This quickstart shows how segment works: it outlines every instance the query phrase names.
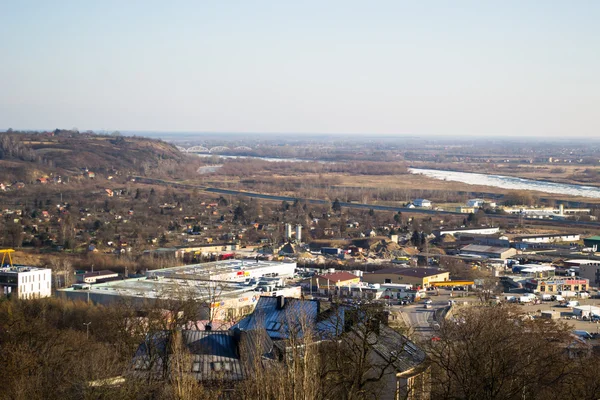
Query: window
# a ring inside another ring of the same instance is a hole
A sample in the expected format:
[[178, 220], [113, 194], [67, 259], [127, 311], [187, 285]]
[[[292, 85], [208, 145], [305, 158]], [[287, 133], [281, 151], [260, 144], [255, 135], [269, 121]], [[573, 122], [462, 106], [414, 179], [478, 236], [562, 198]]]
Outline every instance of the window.
[[137, 370], [148, 370], [149, 368], [149, 360], [145, 358], [139, 358], [135, 360], [134, 365], [134, 369]]
[[201, 363], [199, 362], [193, 362], [192, 369], [193, 372], [200, 372], [201, 370]]
[[281, 327], [281, 323], [280, 323], [276, 321], [271, 321], [267, 326], [267, 330], [272, 331], [279, 331], [279, 330]]
[[392, 283], [392, 279], [390, 278], [385, 278], [384, 281], [385, 284], [390, 284]]
[[219, 372], [223, 371], [226, 372], [230, 372], [232, 369], [232, 363], [230, 362], [225, 361], [223, 362], [215, 362], [211, 363], [211, 367], [213, 371]]

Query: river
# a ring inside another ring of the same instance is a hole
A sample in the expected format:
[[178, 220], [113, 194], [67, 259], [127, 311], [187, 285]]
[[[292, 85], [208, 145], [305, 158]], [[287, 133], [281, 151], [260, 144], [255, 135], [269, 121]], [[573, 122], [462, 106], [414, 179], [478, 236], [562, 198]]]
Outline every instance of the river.
[[531, 190], [549, 193], [592, 198], [600, 198], [600, 188], [589, 186], [569, 184], [554, 182], [533, 180], [509, 176], [481, 174], [477, 173], [415, 168], [409, 168], [409, 171], [414, 174], [421, 174], [435, 179], [460, 182], [473, 185], [480, 185], [496, 187], [515, 190]]
[[308, 162], [327, 163], [331, 162], [325, 161], [314, 160], [291, 158], [279, 158], [256, 156], [230, 155], [210, 154], [196, 153], [197, 156], [203, 158], [216, 157], [226, 159], [254, 159], [271, 162]]

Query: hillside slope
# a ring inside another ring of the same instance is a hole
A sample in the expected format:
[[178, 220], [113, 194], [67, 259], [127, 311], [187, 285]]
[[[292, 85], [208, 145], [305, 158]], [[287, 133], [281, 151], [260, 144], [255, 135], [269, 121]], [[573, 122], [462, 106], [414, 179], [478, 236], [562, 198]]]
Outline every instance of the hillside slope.
[[158, 140], [138, 137], [104, 136], [57, 130], [49, 133], [14, 133], [0, 132], [0, 180], [34, 180], [41, 175], [58, 174], [75, 174], [87, 169], [97, 172], [105, 172], [118, 171], [125, 174], [151, 174], [169, 175], [168, 171], [175, 171], [180, 164], [185, 163], [188, 157], [171, 144]]

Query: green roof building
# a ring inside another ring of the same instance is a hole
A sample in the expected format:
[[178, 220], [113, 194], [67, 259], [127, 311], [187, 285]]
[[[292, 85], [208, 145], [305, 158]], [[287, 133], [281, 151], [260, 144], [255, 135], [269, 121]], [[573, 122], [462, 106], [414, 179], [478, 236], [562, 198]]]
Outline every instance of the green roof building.
[[598, 249], [600, 249], [600, 236], [591, 236], [593, 237], [585, 238], [584, 240], [584, 244], [586, 247], [590, 247], [597, 246]]

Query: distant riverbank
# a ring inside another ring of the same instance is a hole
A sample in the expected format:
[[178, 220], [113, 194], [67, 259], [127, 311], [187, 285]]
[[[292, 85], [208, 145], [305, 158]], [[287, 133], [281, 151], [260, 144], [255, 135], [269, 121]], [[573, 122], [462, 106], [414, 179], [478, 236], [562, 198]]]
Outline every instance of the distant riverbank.
[[435, 179], [460, 182], [473, 185], [480, 185], [496, 187], [513, 190], [531, 190], [549, 193], [592, 198], [600, 198], [600, 188], [591, 186], [580, 185], [528, 179], [510, 176], [474, 173], [432, 169], [414, 168], [409, 168], [409, 173], [424, 175]]

